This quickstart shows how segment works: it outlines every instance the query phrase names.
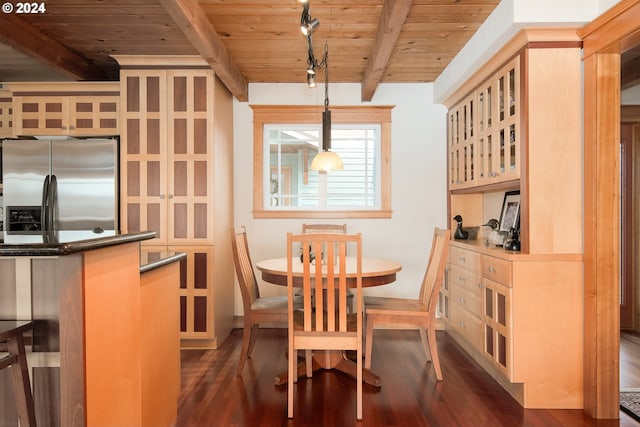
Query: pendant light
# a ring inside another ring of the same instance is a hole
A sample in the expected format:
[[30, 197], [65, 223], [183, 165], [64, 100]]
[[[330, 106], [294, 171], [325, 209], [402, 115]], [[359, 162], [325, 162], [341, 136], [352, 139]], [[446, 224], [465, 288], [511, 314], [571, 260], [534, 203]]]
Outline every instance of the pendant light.
[[326, 42], [322, 60], [319, 63], [313, 52], [312, 38], [311, 34], [319, 25], [319, 21], [311, 18], [309, 11], [309, 5], [307, 0], [304, 5], [301, 20], [301, 31], [307, 38], [308, 45], [307, 74], [307, 80], [308, 86], [312, 88], [316, 87], [316, 68], [323, 68], [325, 88], [324, 110], [322, 113], [322, 148], [313, 159], [310, 166], [311, 170], [321, 171], [340, 170], [344, 169], [343, 161], [337, 153], [330, 151], [331, 147], [331, 112], [329, 108], [329, 103], [328, 88], [329, 84], [328, 61], [328, 45]]
[[313, 158], [311, 165], [311, 170], [323, 171], [336, 170], [340, 170], [344, 169], [343, 161], [337, 153], [330, 151], [331, 145], [331, 112], [329, 109], [328, 86], [328, 45], [325, 43], [325, 51], [323, 60], [325, 77], [325, 89], [324, 110], [322, 113], [322, 150]]

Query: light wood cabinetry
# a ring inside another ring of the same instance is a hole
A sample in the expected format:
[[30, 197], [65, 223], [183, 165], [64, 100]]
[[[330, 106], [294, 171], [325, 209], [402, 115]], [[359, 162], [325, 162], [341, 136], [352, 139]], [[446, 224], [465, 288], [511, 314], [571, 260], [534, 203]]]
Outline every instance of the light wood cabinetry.
[[482, 302], [482, 292], [480, 276], [480, 255], [472, 251], [468, 251], [452, 246], [450, 252], [447, 274], [447, 279], [449, 286], [450, 320], [449, 324], [451, 333], [460, 336], [470, 344], [474, 350], [480, 352], [482, 348], [482, 326], [481, 322]]
[[[483, 151], [491, 154], [492, 162], [500, 171], [503, 157], [506, 172], [481, 182], [479, 178], [465, 187], [449, 185], [450, 218], [458, 214], [462, 215], [465, 226], [479, 226], [492, 217], [499, 219], [501, 206], [487, 207], [484, 196], [487, 192], [517, 189], [521, 193], [520, 222], [522, 252], [534, 254], [569, 253], [582, 253], [583, 222], [582, 217], [582, 171], [578, 159], [582, 159], [581, 130], [581, 51], [574, 32], [560, 32], [556, 41], [546, 31], [540, 30], [521, 33], [490, 60], [489, 64], [497, 63], [497, 71], [483, 70], [470, 79], [472, 86], [465, 85], [450, 101], [452, 111], [465, 103], [470, 93], [487, 92], [486, 82], [505, 81], [494, 86], [515, 87], [515, 106], [509, 105], [501, 121], [499, 97], [494, 94], [484, 100], [491, 106], [492, 149]], [[487, 134], [481, 125], [475, 124], [474, 137], [479, 138]], [[487, 109], [482, 107], [483, 122], [489, 123]], [[496, 151], [503, 135], [505, 147], [503, 151]], [[515, 145], [511, 145], [511, 128], [515, 129]], [[473, 116], [477, 119], [481, 115], [476, 112]], [[455, 221], [451, 220], [451, 228], [455, 227]], [[482, 168], [476, 165], [476, 172]], [[507, 91], [506, 98], [511, 99]]]
[[[175, 425], [180, 391], [180, 343], [177, 299], [178, 295], [179, 265], [174, 261], [141, 273], [139, 241], [130, 236], [122, 236], [121, 242], [107, 238], [100, 242], [46, 244], [47, 250], [34, 243], [21, 256], [0, 256], [0, 274], [4, 294], [13, 296], [0, 298], [0, 313], [2, 317], [34, 320], [36, 325], [29, 347], [28, 357], [37, 422], [39, 426], [57, 427], [116, 426], [142, 426], [169, 427]], [[0, 377], [0, 426], [19, 426], [9, 374]]]
[[[231, 97], [202, 59], [190, 63], [188, 58], [179, 66], [155, 66], [144, 58], [119, 58], [120, 63], [128, 66], [121, 71], [122, 112], [121, 155], [121, 226], [125, 231], [154, 230], [158, 237], [143, 244], [143, 250], [150, 252], [186, 252], [188, 258], [183, 262], [180, 296], [182, 346], [216, 347], [230, 332], [233, 320], [233, 263], [223, 264], [230, 259], [229, 231], [232, 223], [231, 194], [232, 184]], [[222, 207], [229, 212], [220, 212]]]
[[582, 335], [581, 282], [575, 279], [581, 276], [582, 259], [580, 255], [550, 255], [530, 256], [506, 252], [501, 249], [453, 241], [450, 248], [449, 265], [450, 321], [447, 326], [448, 332], [526, 408], [581, 408], [583, 404], [582, 395]]
[[[141, 337], [142, 365], [141, 380], [141, 426], [174, 427], [177, 416], [177, 403], [179, 399], [181, 385], [180, 372], [180, 346], [179, 329], [176, 319], [180, 316], [175, 302], [178, 297], [178, 291], [175, 286], [180, 276], [180, 268], [175, 262], [144, 273], [140, 274]], [[153, 318], [153, 322], [144, 321]]]
[[0, 90], [0, 137], [9, 137], [13, 135], [13, 103], [12, 99], [11, 92], [7, 90]]
[[151, 244], [156, 245], [213, 243], [213, 216], [211, 212], [213, 204], [213, 158], [214, 154], [213, 137], [213, 72], [204, 70], [154, 70], [150, 71], [125, 71], [121, 73], [123, 98], [127, 100], [123, 110], [123, 131], [122, 168], [127, 189], [124, 195], [123, 226], [129, 229], [155, 230], [158, 235]]
[[449, 110], [448, 121], [449, 189], [459, 189], [514, 180], [520, 178], [520, 142], [522, 138], [520, 130], [520, 70], [521, 56], [517, 55], [491, 77]]
[[483, 339], [483, 353], [494, 365], [504, 375], [510, 380], [514, 380], [511, 369], [513, 364], [511, 346], [512, 337], [511, 330], [511, 277], [512, 269], [511, 262], [492, 256], [482, 255], [482, 278], [481, 287], [483, 291], [482, 320], [484, 324]]
[[466, 226], [478, 226], [500, 216], [503, 190], [520, 190], [521, 252], [510, 252], [483, 244], [490, 230], [483, 226], [477, 241], [452, 241], [447, 275], [449, 304], [447, 331], [526, 408], [583, 408], [582, 340], [583, 322], [581, 305], [583, 280], [582, 228], [581, 116], [581, 49], [574, 31], [522, 30], [448, 99], [449, 218], [461, 214]]
[[119, 84], [115, 82], [91, 82], [89, 83], [12, 83], [8, 86], [12, 90], [13, 102], [13, 136], [25, 135], [34, 136], [48, 135], [57, 136], [109, 136], [119, 134]]

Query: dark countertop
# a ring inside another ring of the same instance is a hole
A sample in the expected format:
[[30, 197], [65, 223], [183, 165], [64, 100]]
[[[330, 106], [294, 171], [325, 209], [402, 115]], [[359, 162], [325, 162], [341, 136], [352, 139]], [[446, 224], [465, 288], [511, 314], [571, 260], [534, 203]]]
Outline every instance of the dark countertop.
[[157, 256], [150, 256], [150, 254], [142, 251], [141, 256], [141, 261], [140, 273], [144, 273], [155, 269], [181, 260], [186, 259], [186, 253], [182, 252], [178, 252], [166, 253], [165, 252], [157, 253]]
[[4, 243], [0, 244], [0, 256], [54, 256], [67, 255], [133, 242], [151, 239], [155, 237], [155, 232], [149, 231], [134, 233], [121, 234], [113, 232], [105, 232], [101, 234], [97, 234], [90, 231], [61, 231], [54, 233], [46, 233], [35, 235], [4, 235]]

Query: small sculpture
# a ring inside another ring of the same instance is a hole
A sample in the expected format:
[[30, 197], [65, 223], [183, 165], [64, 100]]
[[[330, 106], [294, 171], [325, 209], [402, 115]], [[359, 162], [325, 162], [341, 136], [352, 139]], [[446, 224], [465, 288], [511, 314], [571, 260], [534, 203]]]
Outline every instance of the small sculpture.
[[519, 239], [519, 230], [515, 228], [511, 228], [509, 234], [509, 238], [504, 244], [504, 248], [505, 250], [516, 251], [520, 251], [521, 247], [521, 243]]
[[[315, 258], [315, 254], [313, 250], [312, 251], [312, 246], [313, 245], [309, 244], [309, 253], [310, 263], [312, 263], [313, 265]], [[301, 248], [300, 263], [304, 262], [304, 252], [303, 248]]]
[[499, 221], [493, 218], [486, 222], [488, 223], [482, 225], [489, 227], [491, 230], [486, 243], [498, 246], [503, 246], [505, 238], [505, 235], [499, 231]]
[[453, 218], [457, 223], [457, 227], [454, 233], [454, 239], [459, 240], [464, 240], [468, 239], [468, 232], [464, 230], [463, 231], [462, 224], [463, 220], [461, 216], [462, 215], [457, 215]]
[[[310, 262], [311, 264], [315, 264], [316, 259], [316, 255], [313, 249], [311, 244], [309, 244], [309, 254]], [[304, 253], [303, 248], [301, 248], [300, 263], [304, 262]], [[322, 263], [324, 264], [324, 254], [325, 253], [321, 252], [320, 257]]]

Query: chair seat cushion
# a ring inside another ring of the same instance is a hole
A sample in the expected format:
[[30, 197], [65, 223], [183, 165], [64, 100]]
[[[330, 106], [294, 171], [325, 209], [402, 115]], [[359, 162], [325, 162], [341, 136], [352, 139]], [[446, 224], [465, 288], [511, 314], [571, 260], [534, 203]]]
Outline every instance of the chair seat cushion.
[[427, 312], [428, 310], [427, 306], [416, 299], [397, 298], [387, 297], [378, 297], [364, 296], [365, 313], [372, 313], [378, 311], [411, 312]]
[[[262, 310], [267, 310], [282, 309], [286, 311], [287, 309], [288, 300], [287, 296], [275, 296], [271, 297], [262, 297], [255, 300], [252, 305], [251, 309]], [[294, 296], [294, 307], [302, 307], [303, 301], [302, 297], [298, 296]]]

